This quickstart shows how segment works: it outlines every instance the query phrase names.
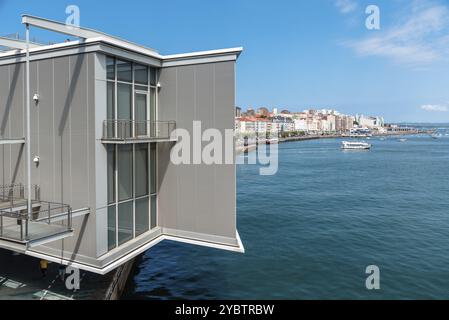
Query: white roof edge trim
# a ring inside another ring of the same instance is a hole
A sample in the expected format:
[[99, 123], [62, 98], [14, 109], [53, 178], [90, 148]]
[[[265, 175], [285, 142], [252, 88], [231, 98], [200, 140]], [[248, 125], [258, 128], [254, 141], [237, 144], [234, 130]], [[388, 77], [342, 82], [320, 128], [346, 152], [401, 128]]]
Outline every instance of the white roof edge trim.
[[[26, 41], [10, 38], [4, 37], [0, 37], [0, 46], [8, 47], [9, 48], [23, 50], [21, 49], [26, 49]], [[36, 43], [30, 42], [29, 43], [29, 48], [31, 48], [40, 47], [41, 45]]]
[[235, 54], [239, 55], [243, 51], [243, 47], [234, 47], [236, 48], [231, 48], [212, 50], [187, 53], [168, 55], [164, 55], [163, 58], [165, 60], [189, 58], [201, 57], [206, 56], [222, 55], [231, 54]]
[[143, 47], [139, 48], [138, 49], [138, 45], [131, 45], [128, 43], [112, 38], [100, 37], [96, 37], [98, 38], [93, 38], [87, 39], [87, 41], [92, 42], [98, 41], [101, 42], [118, 47], [131, 51], [152, 57], [152, 58], [163, 59], [163, 56], [158, 53], [155, 51], [149, 51]]
[[[30, 53], [38, 53], [42, 51], [62, 49], [69, 47], [78, 45], [89, 44], [99, 42], [107, 44], [124, 49], [127, 49], [134, 52], [154, 58], [158, 59], [162, 59], [161, 55], [154, 53], [149, 54], [140, 50], [134, 50], [126, 47], [122, 44], [106, 39], [102, 37], [97, 37], [95, 38], [91, 38], [84, 40], [75, 40], [66, 42], [47, 45], [43, 45], [35, 47], [30, 48]], [[20, 50], [11, 50], [3, 52], [0, 52], [0, 58], [22, 54], [26, 53], [25, 49]]]
[[[30, 53], [38, 52], [48, 50], [63, 48], [84, 43], [87, 43], [92, 42], [88, 40], [84, 41], [77, 40], [73, 41], [47, 45], [43, 45], [35, 47], [30, 48]], [[4, 57], [14, 55], [21, 54], [25, 54], [27, 50], [23, 49], [19, 51], [18, 50], [14, 50], [6, 51], [2, 53], [0, 53], [0, 57]]]
[[26, 255], [64, 265], [68, 265], [85, 271], [92, 272], [97, 274], [104, 275], [108, 273], [146, 251], [162, 241], [166, 240], [179, 242], [222, 250], [240, 253], [245, 253], [245, 250], [241, 241], [238, 231], [236, 231], [237, 241], [238, 243], [236, 247], [228, 245], [215, 244], [199, 240], [193, 240], [181, 238], [175, 236], [161, 235], [144, 245], [129, 253], [108, 265], [103, 268], [91, 266], [86, 264], [75, 262], [30, 250], [25, 251]]
[[[240, 47], [221, 49], [186, 53], [169, 55], [162, 55], [154, 51], [149, 50], [145, 50], [145, 48], [134, 45], [130, 45], [130, 43], [115, 39], [102, 36], [98, 36], [96, 37], [90, 38], [83, 40], [77, 40], [61, 43], [31, 47], [30, 48], [30, 53], [37, 53], [41, 51], [63, 49], [67, 47], [78, 45], [100, 42], [144, 55], [164, 61], [168, 61], [188, 59], [193, 59], [205, 57], [219, 56], [230, 55], [234, 54], [238, 57], [244, 49]], [[13, 50], [2, 52], [0, 54], [0, 58], [26, 53], [24, 48], [19, 50]]]

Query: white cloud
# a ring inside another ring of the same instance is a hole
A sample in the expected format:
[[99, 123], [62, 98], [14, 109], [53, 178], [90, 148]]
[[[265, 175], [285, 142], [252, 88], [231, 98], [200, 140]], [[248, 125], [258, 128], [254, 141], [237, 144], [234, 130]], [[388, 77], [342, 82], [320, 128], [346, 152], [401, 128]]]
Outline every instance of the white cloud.
[[421, 1], [419, 6], [413, 5], [408, 8], [409, 12], [403, 12], [405, 18], [394, 26], [375, 33], [370, 31], [373, 35], [364, 39], [346, 41], [342, 44], [354, 49], [361, 56], [378, 56], [388, 58], [400, 63], [416, 66], [424, 66], [439, 60], [445, 59], [449, 52], [449, 11], [449, 7], [445, 5], [423, 5], [425, 3]]
[[346, 14], [350, 13], [354, 11], [358, 8], [358, 3], [353, 0], [336, 0], [335, 3], [335, 5], [341, 13]]
[[449, 110], [448, 106], [444, 105], [422, 105], [421, 108], [423, 110], [431, 112], [448, 112]]

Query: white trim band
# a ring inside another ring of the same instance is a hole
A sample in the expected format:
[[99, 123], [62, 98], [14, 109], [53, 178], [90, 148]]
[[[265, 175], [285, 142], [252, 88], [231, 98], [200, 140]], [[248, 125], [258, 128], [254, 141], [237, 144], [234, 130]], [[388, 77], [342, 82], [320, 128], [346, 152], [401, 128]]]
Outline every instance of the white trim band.
[[106, 274], [148, 250], [152, 247], [165, 240], [178, 242], [200, 246], [229, 251], [240, 253], [244, 253], [245, 251], [238, 232], [236, 230], [236, 235], [238, 243], [238, 246], [231, 246], [219, 244], [216, 244], [204, 241], [187, 239], [174, 236], [162, 235], [122, 257], [102, 268], [91, 266], [44, 254], [31, 250], [26, 250], [24, 254], [40, 259], [45, 259], [45, 260], [64, 265], [69, 265], [72, 267], [102, 275]]

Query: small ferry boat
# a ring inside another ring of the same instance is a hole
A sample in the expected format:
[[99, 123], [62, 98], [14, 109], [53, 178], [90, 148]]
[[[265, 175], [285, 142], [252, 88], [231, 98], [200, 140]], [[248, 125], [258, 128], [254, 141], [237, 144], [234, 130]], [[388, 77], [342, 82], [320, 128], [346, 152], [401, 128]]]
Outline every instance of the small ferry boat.
[[279, 143], [279, 139], [277, 138], [271, 138], [266, 140], [266, 144], [270, 144], [269, 145], [273, 144], [277, 144]]
[[342, 143], [342, 147], [340, 147], [344, 150], [367, 150], [371, 149], [372, 145], [368, 143], [364, 142], [351, 142], [343, 141]]

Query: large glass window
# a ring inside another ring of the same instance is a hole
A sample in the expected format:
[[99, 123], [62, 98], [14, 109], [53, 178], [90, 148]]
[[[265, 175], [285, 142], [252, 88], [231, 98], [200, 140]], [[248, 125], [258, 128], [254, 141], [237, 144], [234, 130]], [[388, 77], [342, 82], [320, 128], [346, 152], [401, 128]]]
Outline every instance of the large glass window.
[[157, 120], [156, 117], [156, 90], [153, 88], [151, 88], [150, 93], [150, 119], [153, 121]]
[[[108, 184], [107, 188], [108, 206], [107, 212], [108, 220], [108, 247], [110, 251], [117, 247], [157, 226], [157, 213], [156, 144], [115, 145], [107, 146], [107, 168]], [[108, 136], [121, 135], [120, 130], [125, 130], [124, 135], [129, 136], [133, 135], [142, 136], [148, 135], [150, 130], [157, 130], [147, 120], [155, 121], [157, 109], [157, 69], [147, 66], [107, 56], [106, 64], [107, 72], [107, 120], [135, 120], [131, 125], [128, 121], [117, 121], [116, 125], [108, 125]]]
[[151, 88], [150, 91], [150, 113], [149, 117], [151, 121], [151, 125], [150, 128], [151, 132], [150, 132], [152, 136], [156, 136], [157, 129], [157, 125], [155, 121], [157, 120], [156, 115], [156, 92], [155, 88]]
[[[108, 120], [115, 119], [115, 83], [113, 82], [108, 81], [107, 84], [107, 118]], [[109, 123], [107, 126], [107, 131], [108, 137], [110, 137], [114, 136], [114, 126], [113, 126]]]
[[156, 162], [157, 161], [156, 156], [156, 144], [154, 143], [152, 143], [150, 149], [150, 164], [151, 188], [150, 192], [151, 194], [155, 194], [157, 191], [157, 187], [156, 183], [157, 181]]
[[156, 144], [152, 143], [150, 147], [150, 186], [151, 202], [151, 206], [150, 210], [151, 214], [151, 230], [157, 226], [157, 151]]
[[136, 220], [136, 236], [138, 236], [144, 233], [149, 230], [149, 199], [150, 198], [147, 197], [136, 200], [136, 206], [135, 210]]
[[156, 195], [152, 195], [151, 198], [151, 229], [155, 228], [157, 225], [157, 197]]
[[128, 202], [122, 203], [118, 205], [118, 245], [121, 245], [133, 238], [133, 228], [134, 224], [133, 217], [133, 200]]
[[[108, 85], [107, 94], [108, 101], [107, 108], [107, 114], [108, 120], [133, 120], [140, 121], [141, 119], [155, 121], [156, 119], [156, 102], [158, 74], [158, 69], [144, 65], [122, 60], [107, 56], [106, 60]], [[133, 97], [134, 93], [147, 94], [144, 108], [140, 108], [143, 104], [144, 96], [137, 96]], [[141, 111], [145, 110], [145, 114]]]
[[133, 164], [132, 145], [119, 145], [118, 148], [118, 162], [117, 166], [118, 174], [118, 201], [122, 201], [130, 199], [133, 197]]
[[116, 207], [114, 204], [113, 206], [109, 206], [107, 210], [108, 210], [108, 249], [111, 250], [115, 248], [116, 246], [116, 230], [117, 232], [116, 225]]
[[135, 83], [141, 84], [148, 85], [148, 67], [143, 65], [136, 64], [134, 65], [134, 69], [135, 79], [134, 77]]
[[132, 86], [127, 84], [118, 83], [117, 88], [117, 109], [118, 114], [117, 117], [118, 120], [131, 120], [132, 118]]
[[115, 80], [115, 59], [111, 57], [107, 57], [106, 59], [107, 71], [107, 79], [111, 80]]
[[157, 226], [157, 168], [156, 164], [157, 158], [157, 146], [155, 142], [151, 144], [119, 145], [107, 147], [108, 196], [108, 246], [109, 250], [121, 245], [133, 238], [140, 235]]
[[136, 145], [135, 150], [135, 169], [136, 175], [135, 184], [136, 192], [135, 196], [140, 197], [148, 194], [149, 187], [148, 178], [149, 174], [148, 169], [148, 145], [143, 144], [141, 145]]
[[111, 145], [107, 145], [107, 160], [108, 188], [108, 203], [114, 203], [115, 201], [115, 194], [116, 190], [115, 187], [116, 183], [115, 174], [115, 163], [116, 165], [115, 156], [115, 147]]
[[108, 119], [114, 119], [115, 117], [115, 84], [112, 82], [108, 82], [107, 85], [107, 115]]
[[150, 85], [155, 86], [157, 85], [157, 77], [158, 77], [157, 73], [157, 69], [152, 67], [151, 69], [150, 67]]
[[135, 127], [136, 133], [135, 131], [136, 136], [146, 136], [147, 134], [147, 125], [148, 127], [147, 118], [147, 95], [148, 94], [139, 92], [135, 94]]
[[117, 60], [117, 80], [120, 81], [128, 82], [132, 82], [132, 63], [127, 61]]

